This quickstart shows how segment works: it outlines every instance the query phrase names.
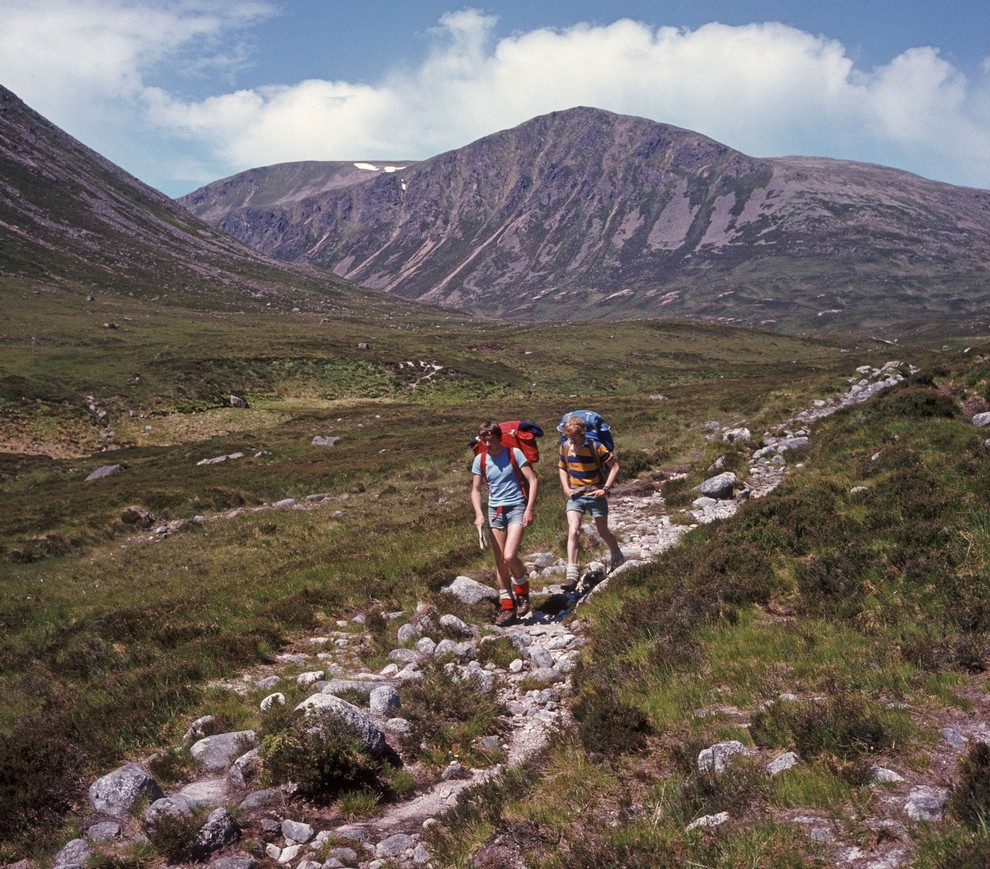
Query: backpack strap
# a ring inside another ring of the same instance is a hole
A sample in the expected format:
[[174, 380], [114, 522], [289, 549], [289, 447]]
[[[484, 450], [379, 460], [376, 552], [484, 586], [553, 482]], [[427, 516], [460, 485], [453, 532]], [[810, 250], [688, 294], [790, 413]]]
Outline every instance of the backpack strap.
[[[522, 472], [514, 453], [514, 449], [510, 447], [504, 447], [508, 452], [510, 463], [517, 478], [521, 489], [526, 497], [527, 501], [529, 500], [529, 483]], [[486, 487], [488, 487], [487, 472], [487, 449], [483, 448], [480, 453], [480, 475]]]
[[521, 489], [526, 497], [527, 501], [529, 500], [529, 483], [523, 474], [514, 453], [514, 448], [508, 448], [510, 461], [511, 464], [518, 481]]

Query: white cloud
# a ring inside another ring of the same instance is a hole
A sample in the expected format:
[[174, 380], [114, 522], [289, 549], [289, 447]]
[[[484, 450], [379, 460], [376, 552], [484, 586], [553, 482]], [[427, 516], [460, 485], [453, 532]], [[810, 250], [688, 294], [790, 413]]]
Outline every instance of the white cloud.
[[274, 12], [267, 2], [160, 0], [5, 0], [0, 17], [0, 81], [19, 94], [18, 82], [33, 82], [32, 93], [47, 92], [48, 104], [34, 97], [30, 104], [59, 123], [50, 106], [66, 112], [78, 110], [77, 100], [101, 108], [103, 124], [116, 108], [139, 111], [164, 148], [184, 147], [172, 166], [213, 165], [213, 172], [194, 179], [199, 183], [246, 168], [293, 160], [422, 159], [546, 112], [583, 104], [691, 128], [754, 156], [804, 154], [893, 163], [923, 174], [990, 188], [989, 68], [973, 83], [930, 47], [911, 48], [876, 70], [858, 70], [840, 43], [775, 22], [732, 27], [714, 22], [692, 31], [648, 26], [628, 19], [601, 26], [581, 24], [558, 30], [542, 29], [495, 40], [495, 19], [473, 9], [445, 14], [431, 34], [431, 50], [415, 69], [393, 71], [374, 84], [314, 79], [235, 91], [200, 99], [152, 86], [155, 65], [239, 64], [244, 57], [223, 38]]
[[990, 186], [990, 169], [969, 158], [973, 148], [990, 154], [990, 121], [967, 119], [968, 82], [932, 48], [912, 48], [874, 72], [857, 70], [840, 43], [776, 23], [729, 26], [713, 23], [694, 30], [656, 29], [625, 19], [603, 27], [580, 24], [561, 30], [542, 29], [492, 42], [493, 17], [469, 10], [444, 15], [435, 31], [432, 51], [415, 71], [391, 75], [376, 86], [322, 81], [276, 86], [187, 104], [160, 93], [152, 106], [155, 121], [182, 134], [207, 141], [222, 159], [237, 168], [301, 159], [423, 158], [549, 111], [584, 104], [691, 128], [753, 155], [818, 154], [869, 160], [875, 149], [916, 159], [915, 171], [960, 173], [970, 183]]
[[[181, 51], [197, 47], [202, 63], [208, 58], [211, 41], [235, 28], [248, 26], [275, 12], [271, 4], [254, 0], [150, 0], [4, 0], [0, 23], [0, 77], [12, 91], [30, 91], [35, 101], [44, 98], [57, 106], [83, 97], [95, 100], [137, 97], [141, 93], [147, 72], [162, 60], [174, 60]], [[218, 54], [216, 62], [239, 62], [239, 58]]]
[[172, 171], [161, 172], [164, 162], [187, 166], [197, 159], [178, 151], [147, 119], [144, 96], [157, 72], [180, 70], [190, 82], [206, 68], [215, 73], [244, 63], [241, 47], [230, 44], [231, 35], [275, 13], [272, 4], [258, 0], [1, 0], [0, 5], [0, 81], [34, 109], [105, 156], [159, 187]]

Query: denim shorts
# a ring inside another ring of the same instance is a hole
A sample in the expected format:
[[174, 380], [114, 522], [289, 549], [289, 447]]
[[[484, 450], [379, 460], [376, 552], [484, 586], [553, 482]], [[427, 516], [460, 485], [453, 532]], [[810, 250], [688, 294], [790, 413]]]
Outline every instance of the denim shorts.
[[592, 517], [607, 517], [609, 513], [608, 501], [606, 496], [597, 497], [587, 494], [582, 494], [569, 498], [565, 507], [565, 512], [578, 512], [583, 514], [590, 512]]
[[526, 508], [526, 504], [522, 503], [515, 505], [505, 505], [500, 508], [488, 505], [488, 517], [489, 527], [493, 529], [502, 530], [506, 529], [510, 525], [522, 525], [524, 521], [524, 515]]

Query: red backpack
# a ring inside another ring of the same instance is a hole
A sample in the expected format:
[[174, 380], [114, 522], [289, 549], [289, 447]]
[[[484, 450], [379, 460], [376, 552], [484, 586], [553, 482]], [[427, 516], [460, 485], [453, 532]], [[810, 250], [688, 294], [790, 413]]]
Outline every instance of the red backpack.
[[[509, 458], [516, 476], [525, 495], [529, 498], [529, 483], [519, 466], [514, 453], [514, 448], [521, 449], [529, 465], [539, 461], [539, 446], [536, 439], [543, 436], [543, 429], [536, 424], [525, 420], [514, 420], [498, 423], [502, 432], [501, 445], [509, 450]], [[487, 486], [486, 468], [487, 450], [476, 435], [469, 444], [475, 455], [481, 455], [481, 477]]]

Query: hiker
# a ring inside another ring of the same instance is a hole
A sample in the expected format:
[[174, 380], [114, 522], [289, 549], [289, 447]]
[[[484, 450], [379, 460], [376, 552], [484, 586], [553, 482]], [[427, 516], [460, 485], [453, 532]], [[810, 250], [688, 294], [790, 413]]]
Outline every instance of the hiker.
[[[471, 500], [475, 510], [475, 525], [480, 529], [486, 526], [490, 529], [499, 589], [500, 610], [494, 622], [499, 626], [510, 625], [530, 612], [529, 585], [524, 566], [518, 556], [524, 528], [532, 523], [539, 481], [522, 450], [502, 446], [502, 429], [497, 423], [489, 421], [479, 426], [478, 437], [484, 448], [473, 460]], [[487, 519], [482, 509], [482, 464], [488, 490]], [[528, 486], [528, 498], [523, 486]]]
[[610, 569], [615, 570], [625, 559], [618, 541], [608, 526], [608, 497], [619, 470], [619, 462], [605, 444], [587, 437], [585, 422], [580, 416], [570, 416], [564, 422], [561, 429], [562, 436], [558, 465], [560, 482], [567, 499], [565, 509], [568, 527], [566, 576], [561, 589], [572, 592], [578, 585], [579, 569], [579, 537], [582, 518], [586, 512], [590, 513], [598, 533], [610, 550]]

